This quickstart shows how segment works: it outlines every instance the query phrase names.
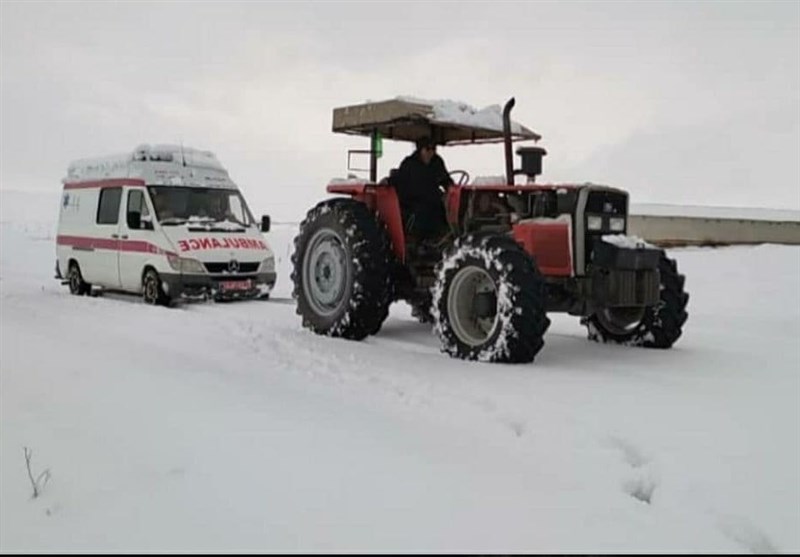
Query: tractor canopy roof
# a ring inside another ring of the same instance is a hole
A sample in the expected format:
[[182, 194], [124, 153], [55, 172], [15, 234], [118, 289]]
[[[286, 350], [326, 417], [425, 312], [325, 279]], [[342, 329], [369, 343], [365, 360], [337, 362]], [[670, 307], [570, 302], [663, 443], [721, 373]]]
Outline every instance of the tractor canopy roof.
[[[412, 142], [427, 136], [440, 145], [502, 142], [504, 138], [502, 108], [497, 104], [478, 110], [463, 102], [448, 100], [431, 101], [409, 97], [397, 97], [394, 99], [336, 108], [333, 112], [333, 132], [369, 136], [376, 131], [385, 138]], [[539, 140], [541, 136], [528, 128], [511, 121], [511, 140]]]

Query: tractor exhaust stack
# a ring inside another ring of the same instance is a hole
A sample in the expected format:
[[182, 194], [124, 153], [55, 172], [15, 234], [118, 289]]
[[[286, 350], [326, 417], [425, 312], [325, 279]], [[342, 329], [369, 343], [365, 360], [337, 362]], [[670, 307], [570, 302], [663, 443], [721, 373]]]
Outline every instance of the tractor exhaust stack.
[[507, 101], [503, 110], [503, 128], [505, 148], [506, 181], [508, 185], [514, 185], [513, 157], [512, 148], [510, 113], [515, 104], [515, 100], [513, 97]]

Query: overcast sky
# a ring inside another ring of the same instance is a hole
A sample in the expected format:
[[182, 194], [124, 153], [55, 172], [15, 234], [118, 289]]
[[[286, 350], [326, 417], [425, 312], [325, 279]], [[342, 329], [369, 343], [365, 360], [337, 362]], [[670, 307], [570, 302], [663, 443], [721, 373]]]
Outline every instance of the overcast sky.
[[[140, 143], [177, 143], [214, 151], [244, 191], [254, 211], [285, 218], [323, 198], [327, 179], [346, 176], [346, 149], [366, 147], [366, 141], [330, 133], [333, 107], [406, 95], [430, 99], [459, 99], [480, 108], [517, 97], [513, 118], [540, 133], [548, 154], [540, 182], [597, 182], [629, 189], [633, 201], [800, 209], [800, 1], [616, 2], [307, 2], [2, 2], [0, 6], [0, 189], [57, 189], [71, 159], [130, 151]], [[466, 146], [441, 150], [450, 169], [464, 168], [474, 176], [503, 174], [501, 146]], [[408, 144], [386, 144], [379, 174], [384, 175], [410, 150]]]

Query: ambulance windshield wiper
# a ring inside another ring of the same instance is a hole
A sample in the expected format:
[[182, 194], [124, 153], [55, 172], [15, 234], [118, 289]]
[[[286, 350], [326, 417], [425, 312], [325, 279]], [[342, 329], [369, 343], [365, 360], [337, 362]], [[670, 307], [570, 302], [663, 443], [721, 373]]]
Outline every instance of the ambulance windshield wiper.
[[160, 223], [162, 226], [179, 225], [186, 223], [188, 219], [177, 217], [171, 217], [160, 220]]

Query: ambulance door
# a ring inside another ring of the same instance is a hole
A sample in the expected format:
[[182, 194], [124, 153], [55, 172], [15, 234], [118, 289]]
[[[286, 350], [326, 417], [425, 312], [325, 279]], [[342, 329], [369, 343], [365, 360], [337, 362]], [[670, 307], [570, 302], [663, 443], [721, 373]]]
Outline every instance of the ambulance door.
[[156, 235], [153, 225], [152, 212], [148, 204], [148, 198], [144, 187], [126, 187], [123, 217], [120, 228], [120, 238], [123, 249], [120, 251], [119, 264], [120, 279], [124, 290], [134, 292], [141, 292], [143, 271], [145, 266], [154, 253], [158, 251]]
[[100, 190], [97, 211], [95, 217], [95, 240], [93, 240], [93, 248], [89, 257], [91, 270], [87, 269], [85, 275], [86, 281], [103, 287], [117, 290], [120, 286], [118, 267], [118, 260], [120, 245], [120, 221], [122, 187], [107, 187]]

